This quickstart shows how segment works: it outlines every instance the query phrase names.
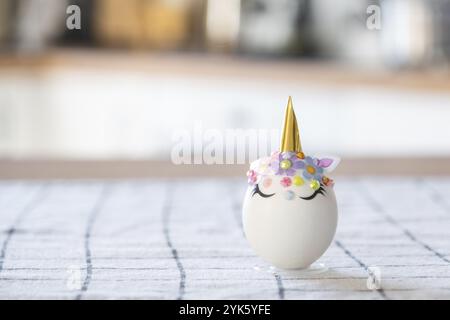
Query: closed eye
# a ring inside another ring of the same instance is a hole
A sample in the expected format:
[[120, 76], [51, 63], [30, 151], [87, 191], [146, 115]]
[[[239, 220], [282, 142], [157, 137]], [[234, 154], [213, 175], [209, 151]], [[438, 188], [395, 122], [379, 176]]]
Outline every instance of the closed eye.
[[266, 198], [273, 196], [276, 193], [270, 194], [266, 194], [262, 192], [261, 191], [258, 184], [256, 184], [254, 189], [252, 191], [252, 197], [256, 194], [260, 195], [261, 197]]
[[321, 184], [320, 188], [315, 191], [311, 196], [305, 197], [300, 197], [301, 199], [306, 200], [311, 200], [315, 198], [318, 194], [320, 194], [324, 196], [326, 192], [322, 185]]

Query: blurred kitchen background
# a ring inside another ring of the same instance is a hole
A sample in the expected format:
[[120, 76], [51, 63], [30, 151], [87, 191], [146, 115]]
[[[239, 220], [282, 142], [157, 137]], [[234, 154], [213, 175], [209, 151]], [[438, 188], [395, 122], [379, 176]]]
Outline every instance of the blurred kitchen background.
[[[450, 174], [450, 0], [126, 0], [0, 0], [0, 178], [45, 177], [127, 176], [202, 174], [241, 174], [244, 166], [174, 166], [170, 164], [170, 153], [174, 143], [171, 135], [180, 130], [193, 130], [195, 123], [201, 123], [203, 129], [279, 129], [288, 95], [293, 97], [301, 132], [303, 147], [306, 153], [335, 154], [343, 157], [341, 173], [364, 173]], [[69, 29], [66, 24], [75, 12], [72, 5], [80, 7], [81, 29]]]

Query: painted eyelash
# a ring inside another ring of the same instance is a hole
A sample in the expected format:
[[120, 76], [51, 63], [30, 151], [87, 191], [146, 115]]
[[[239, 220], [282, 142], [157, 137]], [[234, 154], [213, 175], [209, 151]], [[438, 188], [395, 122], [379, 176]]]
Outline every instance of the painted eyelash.
[[315, 198], [318, 194], [320, 194], [324, 196], [326, 192], [325, 189], [324, 190], [322, 183], [320, 187], [320, 188], [315, 191], [311, 196], [305, 197], [300, 197], [301, 199], [306, 200], [311, 200]]
[[267, 198], [272, 196], [276, 194], [275, 193], [271, 194], [264, 194], [264, 193], [260, 191], [259, 186], [257, 183], [256, 185], [252, 192], [252, 197], [256, 194], [260, 195], [262, 197]]

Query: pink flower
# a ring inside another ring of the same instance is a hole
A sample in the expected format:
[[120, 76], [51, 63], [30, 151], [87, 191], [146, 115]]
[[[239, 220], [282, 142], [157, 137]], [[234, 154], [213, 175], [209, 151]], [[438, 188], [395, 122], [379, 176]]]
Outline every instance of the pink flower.
[[292, 183], [291, 178], [287, 177], [285, 177], [281, 179], [280, 183], [283, 187], [287, 187], [291, 186]]
[[257, 179], [257, 175], [255, 171], [254, 170], [250, 170], [247, 172], [248, 182], [251, 185], [255, 184]]

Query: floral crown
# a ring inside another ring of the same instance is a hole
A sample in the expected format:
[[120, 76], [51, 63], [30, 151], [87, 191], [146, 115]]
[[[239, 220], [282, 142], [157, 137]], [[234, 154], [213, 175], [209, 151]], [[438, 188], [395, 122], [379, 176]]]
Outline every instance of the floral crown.
[[317, 158], [306, 156], [301, 152], [282, 152], [276, 151], [269, 157], [264, 157], [255, 161], [251, 164], [250, 169], [247, 173], [248, 183], [252, 185], [259, 183], [265, 176], [283, 176], [280, 182], [283, 187], [288, 187], [292, 185], [301, 186], [308, 183], [312, 189], [316, 190], [320, 187], [321, 183], [326, 186], [334, 186], [333, 180], [323, 174], [333, 170], [337, 165], [339, 159], [333, 158]]
[[253, 185], [259, 183], [261, 177], [277, 175], [278, 176], [285, 176], [279, 181], [283, 187], [288, 187], [292, 185], [299, 186], [309, 183], [310, 187], [315, 190], [319, 189], [322, 184], [326, 186], [333, 186], [333, 180], [324, 175], [325, 172], [332, 172], [339, 162], [338, 158], [331, 157], [321, 158], [305, 156], [302, 151], [298, 127], [296, 117], [293, 109], [291, 96], [289, 97], [288, 104], [286, 108], [284, 124], [281, 140], [280, 151], [273, 152], [270, 157], [264, 157], [255, 161], [251, 164], [250, 169], [247, 173], [249, 185]]

